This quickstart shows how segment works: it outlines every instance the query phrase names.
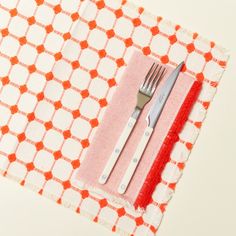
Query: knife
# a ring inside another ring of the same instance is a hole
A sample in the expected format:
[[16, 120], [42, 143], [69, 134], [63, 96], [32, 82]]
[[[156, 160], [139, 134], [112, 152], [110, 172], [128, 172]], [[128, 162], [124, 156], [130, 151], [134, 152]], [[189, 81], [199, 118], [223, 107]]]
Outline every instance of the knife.
[[118, 188], [118, 193], [123, 195], [126, 191], [135, 172], [141, 159], [145, 149], [152, 135], [154, 129], [159, 119], [171, 92], [180, 73], [183, 67], [184, 63], [185, 62], [181, 62], [178, 66], [171, 74], [167, 79], [157, 97], [155, 101], [153, 106], [152, 106], [146, 119], [148, 124], [146, 129], [145, 130], [136, 150], [128, 167]]

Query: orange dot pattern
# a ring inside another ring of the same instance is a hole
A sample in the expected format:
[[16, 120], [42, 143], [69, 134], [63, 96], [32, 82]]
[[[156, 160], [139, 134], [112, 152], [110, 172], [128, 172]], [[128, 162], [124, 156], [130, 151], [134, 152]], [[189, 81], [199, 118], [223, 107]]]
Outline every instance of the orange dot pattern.
[[[100, 116], [109, 104], [111, 88], [116, 87], [123, 70], [127, 65], [129, 56], [132, 50], [139, 50], [145, 55], [154, 57], [163, 63], [175, 66], [180, 62], [184, 60], [186, 64], [183, 71], [191, 75], [204, 83], [203, 90], [186, 124], [186, 129], [198, 134], [207, 111], [227, 62], [227, 56], [215, 43], [202, 40], [197, 33], [189, 33], [178, 25], [170, 24], [160, 17], [153, 17], [147, 14], [145, 10], [132, 5], [125, 0], [121, 1], [105, 0], [75, 1], [73, 6], [66, 0], [55, 1], [45, 0], [31, 0], [30, 12], [22, 0], [18, 0], [13, 4], [9, 1], [0, 2], [0, 11], [4, 13], [5, 17], [0, 29], [0, 74], [1, 78], [0, 97], [0, 169], [5, 177], [13, 177], [18, 180], [21, 185], [32, 186], [41, 195], [50, 196], [59, 204], [69, 205], [78, 213], [88, 216], [95, 222], [105, 222], [112, 231], [122, 231], [130, 235], [155, 235], [157, 231], [169, 200], [172, 195], [194, 142], [193, 135], [187, 135], [181, 134], [167, 166], [163, 174], [162, 182], [158, 185], [147, 212], [139, 213], [111, 203], [106, 198], [100, 198], [88, 190], [80, 188], [75, 182], [74, 175], [83, 161], [83, 154], [90, 145], [92, 133], [99, 125], [101, 121]], [[86, 14], [82, 14], [85, 4], [89, 4]], [[180, 174], [170, 179], [173, 172]], [[165, 191], [164, 197], [160, 201], [159, 194], [163, 195]], [[14, 21], [18, 17], [18, 24]], [[95, 90], [94, 84], [98, 83]]]

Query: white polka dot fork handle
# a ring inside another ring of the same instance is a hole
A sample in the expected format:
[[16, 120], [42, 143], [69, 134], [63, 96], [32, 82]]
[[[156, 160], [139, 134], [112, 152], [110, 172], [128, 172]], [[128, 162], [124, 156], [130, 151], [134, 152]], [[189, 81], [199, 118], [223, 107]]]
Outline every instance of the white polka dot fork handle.
[[139, 143], [135, 153], [133, 156], [131, 161], [126, 172], [126, 173], [123, 178], [120, 185], [119, 184], [118, 192], [119, 194], [123, 194], [125, 193], [130, 182], [140, 161], [144, 151], [150, 139], [153, 132], [153, 128], [149, 127], [148, 126], [145, 130], [140, 142]]
[[118, 159], [120, 154], [128, 139], [137, 121], [137, 120], [132, 117], [131, 117], [127, 123], [120, 137], [119, 136], [119, 140], [114, 148], [109, 160], [106, 165], [102, 175], [100, 176], [99, 183], [101, 184], [105, 184], [107, 181], [109, 177], [109, 175], [112, 171]]
[[99, 178], [98, 182], [101, 184], [105, 184], [110, 176], [122, 152], [129, 137], [130, 136], [141, 113], [141, 112], [145, 106], [151, 99], [160, 81], [163, 77], [164, 76], [165, 68], [164, 68], [158, 64], [154, 63], [153, 63], [146, 76], [145, 79], [138, 92], [137, 99], [137, 104], [132, 115], [129, 119], [123, 131], [116, 144], [110, 157], [109, 158], [107, 163], [102, 173]]

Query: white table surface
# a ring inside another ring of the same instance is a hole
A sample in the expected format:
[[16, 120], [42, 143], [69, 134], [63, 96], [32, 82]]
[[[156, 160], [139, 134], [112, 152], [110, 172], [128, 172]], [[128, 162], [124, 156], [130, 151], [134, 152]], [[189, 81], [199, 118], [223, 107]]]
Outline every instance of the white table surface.
[[[174, 197], [169, 204], [164, 220], [159, 231], [159, 236], [204, 236], [209, 235], [220, 236], [224, 235], [231, 236], [236, 236], [235, 218], [236, 206], [236, 140], [235, 136], [236, 130], [236, 28], [236, 0], [219, 1], [215, 0], [180, 0], [176, 1], [166, 0], [137, 0], [135, 2], [140, 3], [155, 14], [160, 15], [213, 40], [230, 50], [231, 58], [227, 70], [219, 87], [218, 93], [209, 109], [209, 113], [198, 140], [191, 155], [183, 176], [178, 186]], [[14, 236], [18, 235], [31, 236], [53, 235], [62, 236], [66, 235], [71, 236], [110, 236], [115, 235], [102, 227], [47, 199], [41, 197], [35, 193], [30, 191], [7, 179], [0, 177], [0, 235], [9, 236]]]

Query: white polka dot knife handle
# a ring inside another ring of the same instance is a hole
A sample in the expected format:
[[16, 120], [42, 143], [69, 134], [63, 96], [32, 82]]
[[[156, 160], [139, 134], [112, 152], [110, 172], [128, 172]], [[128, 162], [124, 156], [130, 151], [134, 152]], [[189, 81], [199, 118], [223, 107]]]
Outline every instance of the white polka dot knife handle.
[[150, 139], [153, 132], [153, 128], [149, 127], [148, 126], [145, 130], [141, 140], [140, 143], [139, 143], [135, 153], [133, 156], [131, 161], [119, 186], [118, 191], [119, 194], [124, 194], [126, 191], [133, 176], [136, 170], [144, 152], [147, 145]]
[[125, 128], [124, 129], [114, 149], [99, 179], [99, 183], [101, 184], [105, 184], [107, 181], [113, 169], [116, 164], [123, 149], [133, 129], [135, 125], [137, 120], [131, 117], [128, 121]]

